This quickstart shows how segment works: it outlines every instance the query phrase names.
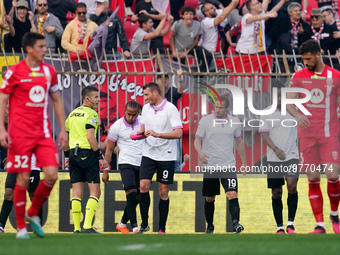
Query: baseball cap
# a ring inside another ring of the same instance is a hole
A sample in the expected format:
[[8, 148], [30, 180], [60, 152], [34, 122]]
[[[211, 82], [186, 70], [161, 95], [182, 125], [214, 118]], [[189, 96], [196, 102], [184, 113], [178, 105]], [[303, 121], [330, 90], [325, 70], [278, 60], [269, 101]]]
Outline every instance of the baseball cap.
[[29, 10], [28, 3], [27, 1], [23, 0], [19, 0], [17, 3], [17, 8], [22, 7], [27, 8], [25, 9]]
[[101, 3], [109, 3], [109, 0], [96, 0], [96, 2]]

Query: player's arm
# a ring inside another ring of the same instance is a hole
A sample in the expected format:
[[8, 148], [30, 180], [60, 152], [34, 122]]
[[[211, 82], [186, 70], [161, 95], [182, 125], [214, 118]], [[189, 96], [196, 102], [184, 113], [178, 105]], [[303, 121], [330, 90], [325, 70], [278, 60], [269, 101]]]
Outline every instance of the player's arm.
[[236, 148], [240, 157], [242, 162], [242, 166], [245, 167], [247, 166], [247, 164], [245, 148], [243, 140], [240, 136], [239, 138], [234, 138], [236, 146]]
[[286, 155], [283, 150], [282, 150], [275, 145], [272, 140], [269, 136], [269, 132], [261, 132], [261, 137], [262, 135], [263, 140], [266, 144], [268, 146], [274, 151], [276, 155], [279, 159], [284, 160], [286, 159]]
[[177, 128], [172, 131], [167, 133], [156, 133], [156, 132], [152, 130], [148, 130], [145, 132], [145, 136], [147, 137], [149, 136], [153, 136], [157, 138], [168, 139], [178, 139], [182, 138], [182, 134], [183, 134], [182, 128]]
[[67, 143], [67, 137], [65, 123], [65, 116], [64, 105], [61, 99], [59, 92], [56, 92], [49, 95], [52, 101], [53, 105], [54, 111], [58, 120], [60, 127], [60, 132], [58, 137], [57, 146], [58, 144], [60, 150], [63, 150], [65, 147]]
[[[310, 123], [307, 117], [301, 113], [297, 111], [294, 104], [287, 104], [287, 110], [292, 116], [296, 118], [299, 125], [301, 127], [304, 129], [309, 127]], [[287, 93], [287, 99], [296, 99], [298, 95], [298, 93], [293, 93], [289, 92], [291, 93]]]
[[199, 158], [201, 162], [201, 163], [206, 164], [208, 163], [208, 160], [209, 156], [208, 156], [203, 152], [202, 147], [202, 139], [201, 139], [197, 137], [195, 137], [194, 144], [194, 146], [198, 154]]
[[1, 146], [7, 149], [10, 148], [11, 141], [9, 135], [6, 130], [5, 126], [5, 122], [6, 106], [8, 100], [10, 95], [8, 94], [0, 93], [0, 138]]
[[99, 150], [98, 144], [96, 139], [95, 128], [88, 128], [88, 125], [87, 127], [87, 139], [90, 145], [92, 150], [99, 155], [98, 156], [98, 157], [101, 167], [104, 169], [108, 167], [108, 165], [105, 159], [104, 159], [100, 149]]
[[[105, 154], [105, 161], [106, 161], [108, 165], [110, 165], [114, 148], [115, 144], [115, 142], [109, 139], [107, 139], [107, 144]], [[107, 185], [108, 184], [109, 176], [108, 172], [109, 168], [109, 167], [103, 169], [102, 181]]]

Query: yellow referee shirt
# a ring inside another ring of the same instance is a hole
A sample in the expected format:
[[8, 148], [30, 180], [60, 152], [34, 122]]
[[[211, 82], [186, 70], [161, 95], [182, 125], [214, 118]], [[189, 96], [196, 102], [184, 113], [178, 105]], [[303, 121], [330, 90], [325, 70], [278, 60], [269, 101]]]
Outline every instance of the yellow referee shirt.
[[74, 149], [76, 146], [76, 144], [79, 144], [79, 148], [84, 149], [92, 149], [87, 139], [87, 129], [95, 128], [95, 134], [97, 134], [98, 124], [98, 116], [97, 112], [93, 109], [89, 107], [85, 106], [80, 106], [71, 112], [68, 117], [65, 123], [66, 127], [66, 130], [69, 134], [69, 145], [70, 149]]

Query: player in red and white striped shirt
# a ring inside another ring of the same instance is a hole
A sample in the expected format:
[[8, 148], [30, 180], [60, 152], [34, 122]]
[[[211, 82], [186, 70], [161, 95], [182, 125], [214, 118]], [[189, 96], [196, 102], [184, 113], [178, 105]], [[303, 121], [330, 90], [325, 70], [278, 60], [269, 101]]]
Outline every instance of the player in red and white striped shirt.
[[[35, 233], [40, 237], [44, 236], [38, 214], [39, 210], [49, 195], [57, 179], [58, 168], [59, 166], [57, 149], [54, 143], [48, 118], [48, 101], [50, 96], [61, 130], [59, 136], [58, 142], [61, 146], [61, 150], [65, 146], [67, 139], [64, 122], [65, 116], [63, 104], [58, 91], [57, 78], [55, 70], [50, 66], [42, 62], [47, 50], [43, 35], [29, 32], [24, 35], [22, 42], [22, 47], [27, 53], [27, 57], [19, 63], [9, 68], [5, 73], [0, 92], [0, 142], [3, 147], [8, 148], [7, 171], [11, 173], [17, 173], [17, 180], [14, 191], [14, 204], [17, 223], [17, 238], [26, 239], [30, 238], [27, 232], [25, 221], [25, 217], [30, 223]], [[26, 192], [28, 188], [31, 169], [30, 163], [33, 151], [37, 158], [37, 167], [41, 167], [45, 175], [45, 179], [42, 180], [36, 190], [31, 206], [25, 216], [26, 198]], [[8, 100], [9, 104], [8, 133], [4, 125], [5, 109]]]
[[[320, 187], [320, 173], [325, 172], [328, 182], [327, 191], [331, 207], [330, 216], [333, 226], [334, 233], [340, 233], [338, 213], [340, 189], [339, 176], [338, 178], [340, 164], [338, 135], [339, 131], [339, 125], [337, 115], [337, 105], [340, 98], [340, 72], [322, 63], [321, 55], [321, 49], [317, 41], [311, 39], [302, 44], [300, 51], [306, 68], [299, 71], [294, 74], [291, 81], [291, 87], [297, 87], [306, 89], [311, 92], [311, 99], [302, 105], [312, 114], [307, 116], [296, 110], [295, 105], [288, 105], [286, 110], [297, 119], [299, 125], [298, 130], [298, 136], [300, 139], [300, 163], [307, 167], [307, 172], [309, 187], [309, 198], [317, 226], [311, 234], [316, 234], [325, 233], [325, 228], [323, 216], [323, 202], [322, 193]], [[294, 93], [288, 93], [287, 98], [294, 99], [297, 97], [303, 98], [305, 95]]]

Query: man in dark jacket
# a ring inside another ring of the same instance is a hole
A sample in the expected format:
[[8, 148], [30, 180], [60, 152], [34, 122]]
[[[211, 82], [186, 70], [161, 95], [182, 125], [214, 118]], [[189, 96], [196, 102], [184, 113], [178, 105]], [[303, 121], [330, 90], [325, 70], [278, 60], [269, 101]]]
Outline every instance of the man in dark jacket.
[[276, 19], [272, 28], [269, 33], [272, 40], [272, 42], [269, 48], [269, 52], [273, 53], [275, 49], [278, 54], [282, 54], [283, 50], [288, 54], [292, 54], [294, 50], [297, 55], [299, 46], [303, 43], [302, 36], [303, 31], [310, 26], [301, 18], [301, 4], [293, 2], [287, 7], [288, 15], [284, 15]]
[[[124, 28], [123, 24], [119, 16], [117, 15], [112, 22], [111, 21], [108, 27], [108, 34], [106, 43], [105, 50], [107, 54], [113, 54], [112, 50], [113, 48], [116, 54], [117, 50], [117, 34], [120, 41], [120, 46], [122, 47], [123, 53], [126, 58], [130, 57], [129, 45], [127, 37]], [[109, 11], [109, 0], [97, 0], [97, 7], [95, 13], [90, 15], [90, 19], [95, 22], [98, 26], [105, 22], [109, 17], [112, 13], [112, 11]]]
[[58, 17], [63, 28], [64, 30], [67, 24], [67, 18], [66, 16], [68, 12], [69, 11], [73, 13], [75, 13], [76, 8], [77, 4], [74, 0], [47, 0], [49, 8], [49, 12], [53, 14], [57, 17]]

